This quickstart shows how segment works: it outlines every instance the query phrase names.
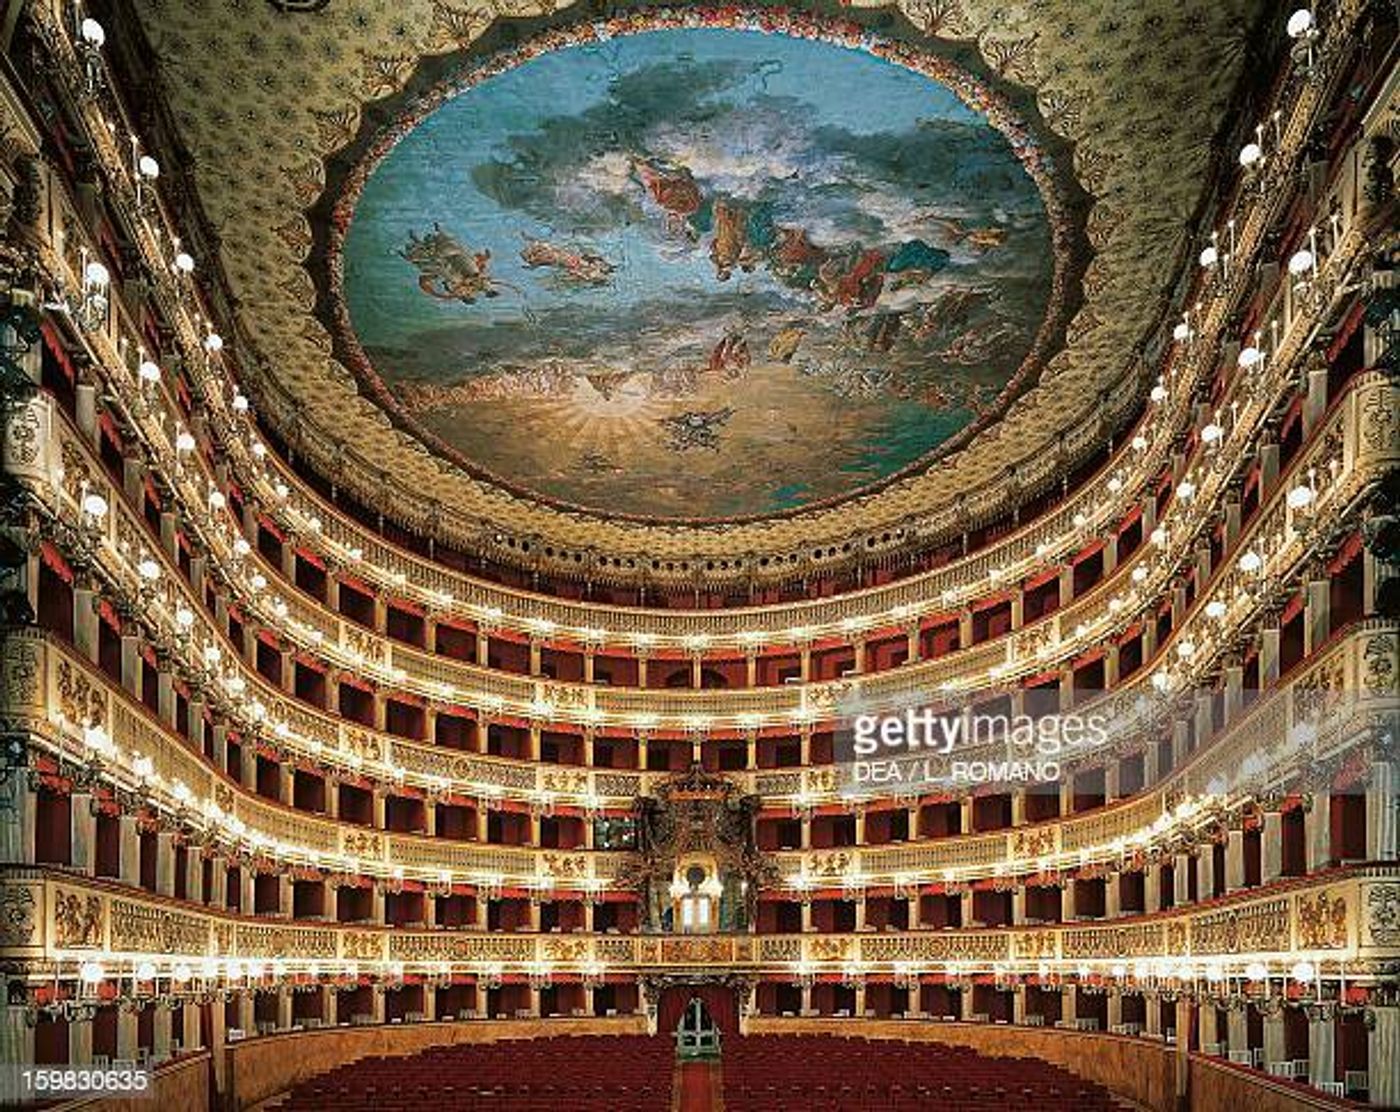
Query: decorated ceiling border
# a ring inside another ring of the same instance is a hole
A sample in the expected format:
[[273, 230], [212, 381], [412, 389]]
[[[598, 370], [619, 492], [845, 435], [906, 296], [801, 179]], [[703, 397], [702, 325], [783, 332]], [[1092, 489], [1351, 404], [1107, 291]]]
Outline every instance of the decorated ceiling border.
[[983, 506], [1052, 465], [1061, 470], [1098, 446], [1138, 407], [1151, 373], [1146, 354], [1167, 316], [1172, 282], [1193, 251], [1193, 222], [1214, 170], [1213, 140], [1244, 70], [1245, 46], [1264, 10], [1259, 0], [1191, 0], [1169, 5], [1122, 5], [1113, 0], [1050, 0], [1009, 8], [985, 0], [907, 0], [903, 9], [920, 33], [974, 47], [996, 74], [1035, 89], [1041, 114], [1053, 131], [1074, 141], [1074, 171], [1096, 201], [1087, 224], [1094, 257], [1085, 275], [1086, 300], [1035, 388], [1013, 402], [1000, 423], [929, 471], [830, 510], [748, 524], [706, 527], [654, 526], [560, 511], [473, 480], [397, 429], [379, 406], [356, 394], [355, 378], [331, 356], [331, 340], [314, 317], [315, 289], [303, 264], [314, 241], [304, 214], [325, 191], [325, 157], [349, 143], [377, 100], [404, 86], [426, 55], [458, 53], [508, 18], [542, 17], [555, 9], [526, 0], [486, 4], [456, 0], [345, 0], [308, 19], [289, 19], [268, 7], [233, 11], [208, 0], [125, 0], [139, 17], [218, 243], [221, 265], [240, 308], [236, 344], [262, 416], [290, 446], [334, 482], [403, 524], [470, 546], [474, 537], [518, 537], [631, 559], [723, 563], [742, 555], [798, 553], [855, 536], [909, 536], [933, 531], [962, 505]]
[[[486, 35], [466, 57], [455, 58], [443, 76], [408, 81], [403, 91], [376, 105], [375, 117], [391, 112], [392, 123], [374, 128], [367, 121], [351, 144], [326, 160], [327, 192], [308, 214], [315, 242], [306, 266], [317, 285], [318, 315], [332, 336], [334, 357], [355, 374], [361, 389], [390, 415], [396, 424], [473, 477], [503, 488], [520, 498], [588, 516], [671, 526], [713, 526], [801, 516], [871, 494], [923, 471], [963, 447], [998, 420], [1014, 400], [1034, 384], [1049, 356], [1063, 343], [1068, 322], [1082, 300], [1081, 281], [1090, 256], [1085, 230], [1089, 200], [1072, 175], [1070, 147], [1046, 128], [1031, 96], [1020, 96], [988, 72], [969, 49], [956, 50], [966, 61], [953, 61], [950, 43], [936, 53], [931, 39], [917, 45], [908, 40], [918, 33], [903, 17], [880, 20], [881, 32], [873, 31], [871, 13], [848, 13], [840, 17], [782, 7], [647, 6], [584, 22], [570, 22], [528, 33], [520, 44], [491, 50]], [[787, 510], [713, 518], [689, 518], [600, 511], [532, 490], [476, 462], [415, 419], [375, 370], [352, 325], [344, 291], [344, 247], [364, 186], [397, 145], [443, 105], [498, 75], [552, 51], [655, 31], [716, 28], [753, 31], [831, 44], [863, 52], [920, 75], [947, 89], [1000, 133], [1040, 193], [1052, 235], [1053, 273], [1047, 307], [1031, 346], [1009, 382], [976, 419], [898, 471], [857, 488]], [[440, 58], [427, 71], [441, 70]]]

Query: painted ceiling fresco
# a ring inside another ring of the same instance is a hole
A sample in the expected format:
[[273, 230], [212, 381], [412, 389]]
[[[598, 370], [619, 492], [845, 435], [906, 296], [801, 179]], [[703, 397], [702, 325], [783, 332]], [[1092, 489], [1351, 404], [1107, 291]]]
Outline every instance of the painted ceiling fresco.
[[792, 510], [840, 498], [935, 459], [991, 422], [1035, 372], [1057, 283], [1048, 161], [1009, 109], [968, 74], [937, 55], [879, 56], [852, 43], [731, 28], [672, 27], [616, 36], [565, 36], [491, 60], [415, 107], [373, 147], [347, 185], [335, 248], [339, 317], [357, 370], [412, 429], [454, 460], [518, 490], [606, 513], [662, 518], [725, 518]]

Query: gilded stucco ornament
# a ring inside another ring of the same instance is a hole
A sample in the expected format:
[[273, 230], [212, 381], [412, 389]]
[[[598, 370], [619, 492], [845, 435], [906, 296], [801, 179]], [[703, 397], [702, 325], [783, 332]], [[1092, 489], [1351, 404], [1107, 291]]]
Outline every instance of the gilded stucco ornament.
[[[325, 429], [356, 448], [346, 454], [346, 486], [362, 488], [371, 475], [391, 474], [403, 484], [393, 502], [407, 520], [428, 517], [414, 492], [430, 492], [442, 521], [474, 530], [493, 521], [509, 536], [533, 535], [568, 551], [653, 555], [664, 560], [728, 559], [736, 552], [796, 552], [857, 531], [893, 527], [948, 505], [953, 491], [981, 491], [1019, 457], [1034, 462], [1067, 430], [1109, 424], [1132, 407], [1135, 388], [1102, 390], [1107, 374], [1126, 383], [1138, 372], [1142, 322], [1151, 318], [1178, 242], [1175, 221], [1163, 215], [1192, 210], [1209, 147], [1199, 142], [1235, 85], [1242, 56], [1234, 47], [1258, 12], [1254, 3], [1189, 4], [1161, 14], [1106, 4], [1053, 4], [1007, 9], [988, 3], [917, 3], [905, 9], [915, 25], [976, 50], [983, 66], [1014, 83], [1032, 83], [1041, 116], [1075, 146], [1075, 174], [1109, 209], [1094, 220], [1087, 304], [1071, 343], [1036, 390], [1013, 405], [998, 425], [934, 469], [842, 507], [740, 526], [661, 528], [554, 509], [446, 469], [382, 422], [377, 407], [348, 391], [349, 376], [328, 359], [325, 331], [307, 323], [308, 291], [302, 271], [305, 236], [293, 231], [319, 178], [318, 162], [355, 136], [364, 103], [411, 79], [419, 58], [489, 38], [486, 10], [464, 3], [331, 4], [321, 12], [299, 18], [272, 9], [225, 13], [137, 1], [157, 58], [188, 77], [168, 89], [183, 137], [193, 153], [199, 191], [214, 223], [227, 230], [221, 245], [231, 285], [242, 305], [256, 308], [245, 323], [250, 342], [277, 357], [266, 362], [277, 378], [257, 382], [261, 411], [286, 431], [299, 422], [301, 447], [313, 463], [327, 463], [333, 451]], [[252, 158], [251, 135], [259, 135], [259, 157], [279, 169], [253, 178], [225, 171]], [[276, 42], [279, 50], [247, 55], [245, 41]], [[1098, 443], [1072, 432], [1066, 441], [1076, 454]], [[1132, 101], [1133, 129], [1122, 127], [1124, 97]], [[867, 14], [855, 8], [846, 13], [856, 23]], [[196, 48], [202, 65], [186, 64]], [[1075, 38], [1059, 33], [1073, 23]]]

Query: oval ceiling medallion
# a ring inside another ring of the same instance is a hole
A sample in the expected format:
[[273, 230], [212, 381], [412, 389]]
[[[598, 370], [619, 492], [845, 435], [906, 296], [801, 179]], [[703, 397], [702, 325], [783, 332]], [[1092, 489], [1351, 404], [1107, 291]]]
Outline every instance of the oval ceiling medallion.
[[807, 16], [758, 24], [729, 15], [661, 12], [541, 35], [523, 46], [479, 60], [415, 101], [367, 150], [344, 182], [330, 244], [333, 314], [341, 351], [384, 406], [426, 443], [476, 474], [537, 498], [605, 514], [655, 519], [728, 519], [791, 512], [865, 492], [966, 442], [1034, 378], [1063, 316], [1062, 215], [1048, 155], [1002, 94], [942, 56]]

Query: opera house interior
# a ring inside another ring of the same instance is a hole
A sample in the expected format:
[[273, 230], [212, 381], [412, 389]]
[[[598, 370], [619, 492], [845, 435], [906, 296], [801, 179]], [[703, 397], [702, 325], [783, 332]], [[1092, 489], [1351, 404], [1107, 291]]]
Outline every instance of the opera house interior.
[[74, 1109], [585, 1112], [1238, 1111], [1400, 1106], [1400, 104], [1395, 0], [558, 0], [0, 0], [0, 1106]]

